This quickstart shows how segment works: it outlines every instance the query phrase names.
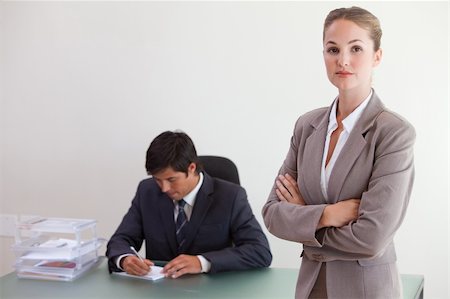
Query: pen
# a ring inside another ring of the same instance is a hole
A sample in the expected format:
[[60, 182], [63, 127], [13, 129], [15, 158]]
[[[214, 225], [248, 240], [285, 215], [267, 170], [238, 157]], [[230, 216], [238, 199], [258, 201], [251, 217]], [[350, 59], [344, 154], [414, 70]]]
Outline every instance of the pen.
[[65, 243], [62, 243], [56, 246], [56, 248], [58, 248], [65, 247], [67, 244], [67, 242], [63, 242]]
[[132, 246], [130, 246], [130, 248], [139, 259], [143, 262], [144, 262], [144, 260], [139, 254], [136, 249]]

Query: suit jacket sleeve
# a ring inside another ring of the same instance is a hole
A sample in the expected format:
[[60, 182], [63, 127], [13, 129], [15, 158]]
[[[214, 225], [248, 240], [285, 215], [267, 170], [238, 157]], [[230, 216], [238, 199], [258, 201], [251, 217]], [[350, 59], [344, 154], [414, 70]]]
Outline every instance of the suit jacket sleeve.
[[202, 253], [203, 256], [211, 262], [211, 266], [210, 273], [232, 270], [242, 270], [254, 268], [267, 267], [271, 264], [272, 256], [269, 247], [268, 241], [254, 215], [248, 202], [245, 190], [239, 187], [238, 191], [234, 199], [226, 199], [233, 202], [230, 227], [230, 232], [233, 245], [224, 249]]
[[125, 254], [135, 254], [131, 251], [130, 246], [134, 247], [138, 250], [141, 248], [144, 237], [142, 223], [142, 219], [139, 196], [140, 196], [140, 190], [142, 185], [142, 181], [139, 186], [130, 208], [123, 218], [116, 231], [108, 242], [107, 247], [106, 255], [108, 258], [109, 268], [110, 272], [115, 271], [122, 271], [116, 267], [115, 261], [118, 256]]
[[[275, 192], [276, 188], [276, 184], [274, 183], [268, 199], [262, 211], [264, 221], [267, 228], [273, 235], [286, 240], [312, 245], [320, 245], [316, 238], [316, 228], [320, 219], [326, 204], [310, 205], [303, 206], [280, 201]], [[309, 121], [312, 112], [299, 118], [296, 123], [291, 141], [289, 150], [285, 160], [278, 173], [284, 175], [288, 173], [294, 178], [298, 177], [297, 169], [298, 151], [304, 139], [304, 129]]]

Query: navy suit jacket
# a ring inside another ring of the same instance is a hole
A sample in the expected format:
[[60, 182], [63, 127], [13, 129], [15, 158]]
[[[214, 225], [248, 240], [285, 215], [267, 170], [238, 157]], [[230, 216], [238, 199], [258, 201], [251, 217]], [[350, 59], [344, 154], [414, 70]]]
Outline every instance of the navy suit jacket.
[[204, 181], [198, 192], [186, 233], [186, 239], [180, 252], [177, 251], [177, 244], [175, 231], [174, 206], [172, 199], [162, 192], [154, 179], [150, 178], [144, 180], [140, 183], [130, 208], [108, 243], [106, 254], [109, 260], [109, 271], [120, 271], [116, 266], [115, 261], [117, 257], [123, 254], [133, 254], [129, 246], [133, 246], [139, 251], [144, 240], [146, 248], [146, 258], [153, 260], [169, 261], [180, 254], [201, 255], [211, 262], [210, 273], [231, 270], [241, 270], [253, 268], [266, 267], [270, 265], [272, 258], [267, 239], [255, 217], [248, 202], [246, 192], [241, 186], [219, 179], [211, 177], [204, 172]]

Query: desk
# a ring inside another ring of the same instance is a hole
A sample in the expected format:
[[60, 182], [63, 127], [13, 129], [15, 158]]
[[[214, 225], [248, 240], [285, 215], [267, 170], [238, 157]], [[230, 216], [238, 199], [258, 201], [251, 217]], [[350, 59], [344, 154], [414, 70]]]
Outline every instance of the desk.
[[[4, 299], [11, 298], [56, 298], [60, 299], [71, 298], [106, 298], [110, 299], [117, 298], [125, 299], [132, 298], [184, 298], [228, 298], [294, 298], [295, 287], [298, 273], [298, 269], [273, 268], [254, 270], [222, 273], [207, 275], [203, 274], [199, 275], [184, 276], [178, 279], [162, 279], [155, 282], [112, 275], [108, 275], [106, 261], [97, 268], [92, 270], [85, 275], [72, 282], [65, 282], [23, 279], [17, 278], [16, 273], [10, 273], [0, 278], [0, 298]], [[405, 298], [418, 298], [423, 289], [423, 276], [417, 275], [402, 275]]]

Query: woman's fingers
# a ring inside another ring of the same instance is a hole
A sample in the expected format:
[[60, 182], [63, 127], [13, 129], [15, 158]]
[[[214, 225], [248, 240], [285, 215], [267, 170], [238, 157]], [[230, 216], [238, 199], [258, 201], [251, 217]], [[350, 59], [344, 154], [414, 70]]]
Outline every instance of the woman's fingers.
[[305, 202], [300, 192], [296, 181], [293, 177], [288, 174], [284, 175], [279, 175], [276, 181], [277, 188], [276, 191], [278, 198], [285, 201], [296, 204], [305, 205]]

